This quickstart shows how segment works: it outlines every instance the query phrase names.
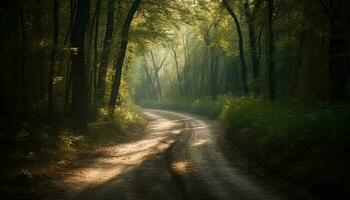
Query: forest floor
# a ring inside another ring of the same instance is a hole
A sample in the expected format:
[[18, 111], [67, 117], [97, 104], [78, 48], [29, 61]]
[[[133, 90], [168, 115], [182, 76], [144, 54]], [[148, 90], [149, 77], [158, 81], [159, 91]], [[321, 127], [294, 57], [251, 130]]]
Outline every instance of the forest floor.
[[31, 198], [40, 199], [125, 199], [129, 200], [144, 199], [218, 199], [265, 200], [303, 199], [299, 197], [293, 197], [290, 192], [281, 191], [270, 181], [261, 179], [241, 169], [235, 161], [227, 160], [217, 143], [222, 131], [216, 122], [192, 115], [174, 112], [157, 110], [144, 110], [149, 122], [143, 134], [135, 134], [124, 143], [104, 148], [93, 154], [84, 156], [67, 169], [61, 171], [62, 176], [41, 182], [34, 187], [38, 194]]

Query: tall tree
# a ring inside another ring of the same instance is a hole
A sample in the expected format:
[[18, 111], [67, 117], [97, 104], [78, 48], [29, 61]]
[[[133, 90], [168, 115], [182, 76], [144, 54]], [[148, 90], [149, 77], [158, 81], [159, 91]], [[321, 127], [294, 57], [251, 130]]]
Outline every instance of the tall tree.
[[181, 87], [182, 83], [182, 77], [179, 69], [179, 65], [177, 53], [175, 48], [172, 48], [171, 51], [174, 59], [176, 70], [176, 78], [178, 83], [180, 98], [183, 98], [183, 94], [182, 85]]
[[116, 61], [115, 70], [115, 74], [112, 86], [112, 89], [109, 104], [109, 109], [112, 113], [114, 110], [117, 102], [117, 98], [119, 94], [119, 92], [123, 67], [125, 57], [128, 44], [129, 34], [129, 30], [134, 17], [140, 5], [141, 1], [142, 0], [134, 0], [129, 10], [121, 31], [120, 40], [120, 44], [118, 49], [118, 53]]
[[240, 23], [238, 17], [229, 3], [229, 0], [224, 0], [222, 1], [223, 5], [233, 19], [235, 24], [238, 36], [239, 47], [239, 51], [241, 64], [242, 72], [241, 76], [242, 76], [243, 87], [243, 91], [246, 96], [249, 92], [248, 86], [247, 83], [247, 73], [245, 57], [244, 44], [243, 39], [243, 35]]
[[258, 83], [260, 75], [260, 68], [259, 63], [256, 37], [255, 18], [258, 11], [263, 1], [264, 0], [255, 0], [253, 5], [252, 7], [250, 1], [246, 0], [243, 3], [246, 21], [248, 25], [249, 39], [250, 50], [252, 63], [251, 75], [252, 73], [251, 79], [253, 83], [253, 88], [252, 88], [254, 95], [259, 95], [260, 93], [259, 83]]
[[[96, 89], [97, 67], [99, 58], [98, 53], [99, 32], [100, 28], [100, 24], [101, 8], [102, 0], [97, 0], [95, 3], [95, 8], [93, 17], [90, 24], [89, 25], [89, 31], [87, 37], [88, 44], [87, 51], [89, 55], [93, 52], [93, 56], [90, 56], [87, 58], [87, 65], [89, 68], [89, 70], [87, 70], [88, 80], [89, 85], [88, 94], [89, 103], [91, 103], [93, 100], [95, 105], [96, 101]], [[94, 58], [92, 64], [90, 57]]]
[[58, 8], [59, 10], [58, 0], [53, 0], [53, 23], [54, 21], [53, 30], [53, 46], [50, 57], [50, 67], [49, 72], [48, 91], [48, 115], [50, 123], [51, 123], [54, 109], [53, 95], [54, 97], [53, 90], [54, 75], [55, 73], [54, 69], [55, 67], [55, 60], [57, 49], [59, 37], [59, 33], [58, 16]]
[[218, 57], [217, 48], [214, 39], [211, 35], [212, 35], [211, 32], [216, 29], [217, 23], [218, 22], [214, 22], [208, 27], [204, 27], [202, 30], [203, 37], [206, 44], [209, 49], [210, 55], [210, 75], [209, 73], [210, 79], [210, 93], [213, 100], [217, 100], [218, 91], [217, 93], [218, 87]]
[[150, 88], [151, 95], [156, 96], [157, 94], [156, 95], [156, 90], [153, 82], [151, 76], [150, 70], [148, 70], [148, 68], [146, 64], [142, 65], [144, 66], [144, 69], [145, 71], [148, 84], [148, 85]]
[[103, 47], [100, 64], [99, 67], [98, 75], [97, 88], [97, 99], [101, 100], [104, 98], [106, 87], [106, 78], [108, 63], [110, 55], [112, 40], [114, 28], [114, 16], [115, 4], [115, 0], [108, 0], [107, 11], [107, 22], [105, 35]]
[[154, 72], [154, 76], [156, 77], [154, 77], [156, 84], [157, 82], [158, 96], [159, 100], [163, 101], [162, 100], [162, 94], [160, 82], [159, 75], [159, 73], [165, 62], [167, 57], [167, 53], [164, 57], [162, 61], [159, 66], [156, 65], [155, 58], [153, 53], [151, 50], [151, 55], [153, 66]]
[[343, 99], [349, 73], [348, 67], [346, 63], [346, 42], [344, 32], [343, 24], [344, 22], [343, 15], [344, 0], [328, 0], [327, 3], [323, 0], [318, 0], [325, 12], [328, 17], [330, 25], [329, 34], [329, 72], [331, 84], [331, 99], [334, 101]]
[[71, 38], [71, 46], [72, 50], [71, 57], [72, 88], [72, 101], [71, 110], [74, 121], [75, 128], [86, 128], [87, 123], [88, 107], [88, 93], [86, 72], [85, 59], [84, 44], [87, 26], [88, 25], [90, 8], [90, 0], [77, 0], [76, 11], [75, 17], [72, 29]]
[[268, 53], [267, 57], [268, 65], [268, 78], [269, 98], [270, 100], [274, 100], [276, 96], [275, 92], [276, 86], [276, 74], [274, 53], [275, 49], [274, 38], [273, 19], [274, 15], [274, 0], [268, 0]]

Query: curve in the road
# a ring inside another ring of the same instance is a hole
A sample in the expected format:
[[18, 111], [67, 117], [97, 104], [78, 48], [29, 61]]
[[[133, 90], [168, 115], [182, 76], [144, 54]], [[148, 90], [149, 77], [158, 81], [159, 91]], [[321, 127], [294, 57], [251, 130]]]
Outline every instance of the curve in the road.
[[217, 146], [215, 139], [216, 132], [211, 130], [211, 121], [188, 114], [161, 110], [155, 110], [145, 109], [144, 112], [150, 121], [143, 136], [129, 142], [111, 147], [106, 155], [98, 159], [86, 160], [88, 167], [72, 170], [69, 175], [57, 183], [61, 189], [61, 195], [56, 195], [57, 199], [101, 199], [106, 200], [110, 199], [127, 200], [168, 200], [194, 199], [207, 200], [211, 199], [234, 200], [269, 200], [286, 199], [272, 190], [266, 183], [244, 173], [226, 160], [224, 155]]

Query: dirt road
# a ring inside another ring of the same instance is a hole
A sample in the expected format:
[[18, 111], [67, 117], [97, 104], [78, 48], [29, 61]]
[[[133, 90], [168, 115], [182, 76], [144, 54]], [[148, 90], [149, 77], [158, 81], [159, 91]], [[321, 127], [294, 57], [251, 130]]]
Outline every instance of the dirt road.
[[279, 200], [286, 199], [272, 190], [266, 183], [244, 173], [227, 161], [217, 146], [214, 139], [216, 133], [211, 128], [211, 122], [191, 115], [168, 111], [152, 110], [144, 110], [150, 121], [144, 136], [128, 143], [111, 147], [106, 155], [98, 159], [91, 160], [87, 159], [87, 165], [84, 169], [73, 170], [69, 176], [57, 182], [61, 189], [57, 199], [67, 199], [136, 200], [199, 199], [204, 200], [208, 199], [237, 200]]

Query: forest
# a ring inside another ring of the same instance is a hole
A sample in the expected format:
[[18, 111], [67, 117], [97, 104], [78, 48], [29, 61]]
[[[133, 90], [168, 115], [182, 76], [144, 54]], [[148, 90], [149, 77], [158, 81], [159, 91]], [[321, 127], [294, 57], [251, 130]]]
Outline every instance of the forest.
[[142, 200], [183, 199], [300, 200], [350, 200], [350, 81], [350, 1], [342, 0], [3, 0], [0, 4], [0, 199], [109, 199]]

